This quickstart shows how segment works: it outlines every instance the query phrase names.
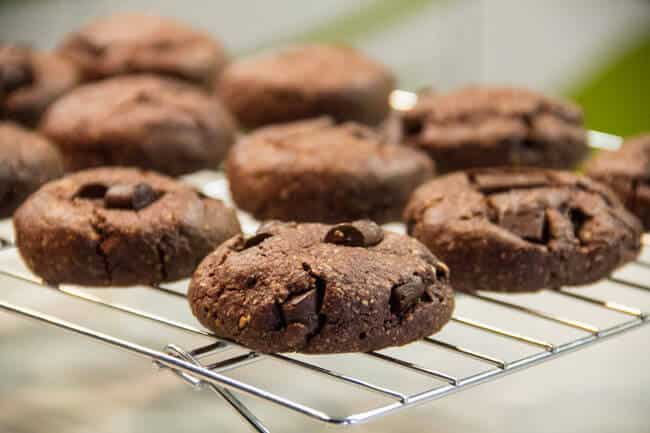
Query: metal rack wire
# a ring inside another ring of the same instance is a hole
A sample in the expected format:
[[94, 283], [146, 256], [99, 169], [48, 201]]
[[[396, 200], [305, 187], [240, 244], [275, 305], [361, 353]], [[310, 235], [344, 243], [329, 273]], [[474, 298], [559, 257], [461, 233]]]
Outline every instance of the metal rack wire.
[[[0, 275], [21, 281], [108, 309], [179, 330], [189, 334], [215, 338], [215, 342], [188, 350], [171, 343], [163, 350], [157, 350], [24, 307], [0, 300], [0, 309], [70, 331], [148, 359], [163, 368], [170, 370], [194, 387], [208, 389], [219, 395], [258, 432], [269, 431], [241, 401], [235, 393], [244, 393], [323, 422], [339, 425], [363, 423], [409, 407], [446, 396], [549, 360], [649, 323], [648, 314], [635, 307], [586, 295], [582, 292], [562, 288], [552, 292], [564, 298], [616, 313], [623, 319], [611, 326], [601, 327], [568, 317], [563, 317], [542, 309], [529, 307], [497, 295], [480, 293], [462, 296], [524, 314], [533, 318], [576, 330], [582, 334], [577, 338], [558, 344], [514, 330], [500, 327], [458, 314], [451, 319], [453, 323], [535, 348], [536, 352], [518, 359], [508, 359], [484, 353], [471, 347], [430, 336], [421, 341], [428, 350], [440, 350], [452, 352], [487, 366], [482, 372], [460, 377], [447, 372], [414, 363], [393, 353], [373, 352], [359, 355], [432, 379], [430, 388], [414, 393], [406, 393], [322, 366], [317, 363], [284, 354], [262, 354], [247, 350], [235, 355], [224, 357], [216, 362], [208, 363], [203, 360], [232, 348], [245, 349], [232, 342], [216, 338], [209, 332], [185, 323], [169, 319], [155, 313], [107, 300], [83, 288], [64, 286], [58, 287], [48, 286], [38, 279], [8, 270], [0, 270]], [[290, 367], [316, 374], [349, 386], [372, 392], [386, 399], [387, 403], [362, 412], [337, 417], [317, 407], [305, 405], [252, 383], [234, 378], [228, 373], [265, 359], [271, 359]], [[640, 291], [650, 298], [650, 286], [641, 282], [612, 277], [608, 280], [617, 285]], [[149, 289], [179, 300], [178, 308], [187, 308], [183, 293], [173, 288], [162, 286]], [[15, 248], [9, 241], [4, 240], [2, 250], [6, 252]], [[650, 263], [640, 260], [628, 266], [650, 267]], [[644, 245], [648, 248], [650, 240], [645, 234]]]
[[[461, 391], [524, 369], [596, 343], [650, 323], [649, 315], [640, 308], [586, 294], [586, 290], [562, 288], [549, 292], [567, 302], [579, 303], [616, 316], [615, 323], [600, 327], [593, 323], [559, 315], [544, 308], [542, 302], [532, 307], [523, 304], [518, 297], [483, 293], [461, 295], [459, 302], [472, 301], [517, 313], [536, 321], [548, 323], [572, 331], [574, 336], [560, 343], [554, 343], [529, 332], [495, 325], [457, 312], [451, 320], [457, 326], [473, 330], [483, 336], [494, 337], [527, 347], [531, 352], [522, 357], [496, 356], [473, 347], [472, 343], [464, 340], [460, 344], [434, 335], [418, 342], [420, 353], [449, 352], [480, 365], [478, 372], [460, 375], [411, 361], [400, 349], [353, 355], [390, 366], [396, 376], [399, 371], [427, 378], [424, 388], [414, 392], [408, 392], [329, 367], [323, 366], [317, 359], [286, 354], [262, 354], [251, 351], [233, 342], [217, 338], [210, 332], [146, 309], [137, 308], [99, 296], [100, 292], [79, 287], [47, 285], [39, 279], [16, 270], [1, 268], [0, 276], [32, 285], [41, 290], [47, 290], [115, 312], [168, 327], [189, 335], [210, 338], [211, 343], [187, 350], [177, 344], [170, 344], [162, 351], [108, 334], [56, 317], [0, 299], [0, 309], [75, 333], [149, 360], [163, 369], [170, 371], [195, 388], [210, 390], [222, 398], [257, 432], [269, 432], [265, 426], [240, 399], [239, 394], [246, 394], [325, 423], [342, 426], [362, 423]], [[266, 386], [250, 380], [237, 378], [232, 374], [247, 366], [253, 366], [262, 360], [272, 360], [287, 368], [323, 377], [344, 386], [376, 394], [382, 402], [367, 410], [339, 415], [319, 406], [300, 403], [297, 399], [274, 392]], [[618, 275], [607, 278], [611, 284], [636, 292], [650, 301], [650, 285], [641, 280], [632, 280]], [[146, 289], [177, 300], [178, 308], [187, 309], [185, 294], [174, 286], [162, 285]], [[639, 260], [628, 265], [650, 273], [650, 234], [643, 237], [644, 250]], [[207, 183], [195, 182], [207, 195], [215, 195], [215, 191], [224, 191], [224, 179], [214, 179]], [[0, 252], [17, 254], [11, 240], [0, 237]], [[241, 217], [245, 227], [255, 222], [243, 213]], [[232, 349], [237, 349], [237, 354], [229, 354]]]

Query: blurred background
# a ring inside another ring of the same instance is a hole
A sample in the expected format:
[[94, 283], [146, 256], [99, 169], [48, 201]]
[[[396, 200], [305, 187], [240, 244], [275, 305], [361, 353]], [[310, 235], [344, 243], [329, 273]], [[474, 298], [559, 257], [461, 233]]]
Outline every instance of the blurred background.
[[[215, 34], [235, 57], [285, 43], [311, 41], [341, 41], [357, 46], [396, 70], [402, 88], [413, 89], [431, 85], [442, 90], [473, 82], [517, 84], [568, 97], [584, 106], [588, 127], [626, 136], [650, 129], [650, 1], [633, 0], [518, 1], [514, 0], [331, 0], [315, 2], [296, 0], [181, 1], [111, 0], [0, 0], [0, 40], [28, 42], [42, 48], [54, 48], [65, 34], [93, 18], [117, 11], [147, 11], [174, 17]], [[189, 432], [245, 430], [242, 423], [221, 401], [208, 393], [194, 393], [173, 376], [155, 371], [149, 363], [67, 334], [0, 312], [0, 433], [83, 432]], [[350, 428], [350, 432], [413, 431], [452, 432], [506, 431], [549, 432], [649, 432], [650, 386], [648, 331], [644, 328], [613, 341], [474, 390], [367, 425]], [[39, 288], [0, 277], [0, 295], [44, 311], [122, 335], [134, 336], [155, 349], [176, 341], [176, 333], [110, 314], [82, 303], [72, 303]], [[273, 431], [328, 431], [332, 429], [248, 400]], [[269, 366], [267, 371], [291, 389], [323, 384], [287, 376]], [[148, 307], [151, 298], [113, 290], [102, 295]], [[159, 300], [155, 308], [195, 324], [188, 312]], [[0, 255], [0, 269], [20, 267], [15, 256]]]
[[236, 2], [217, 1], [135, 0], [0, 0], [0, 39], [24, 41], [46, 48], [53, 48], [70, 29], [75, 28], [95, 17], [118, 11], [148, 11], [175, 17], [208, 31], [222, 40], [234, 56], [251, 53], [272, 46], [294, 42], [317, 41], [341, 41], [357, 46], [392, 67], [400, 78], [401, 86], [412, 89], [430, 85], [443, 89], [478, 81], [523, 85], [572, 98], [585, 107], [588, 126], [626, 136], [650, 128], [650, 79], [650, 2], [646, 0], [552, 0], [541, 2], [530, 0], [365, 0], [361, 1], [335, 0], [308, 3], [298, 0], [240, 0]]

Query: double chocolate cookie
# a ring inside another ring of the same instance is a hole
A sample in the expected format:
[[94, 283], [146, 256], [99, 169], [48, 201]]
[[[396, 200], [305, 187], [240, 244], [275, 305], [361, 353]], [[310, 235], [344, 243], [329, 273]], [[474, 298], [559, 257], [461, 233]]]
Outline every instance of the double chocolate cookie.
[[56, 102], [51, 108], [43, 120], [42, 131], [59, 146], [65, 159], [66, 169], [75, 170], [90, 167], [112, 165], [135, 166], [154, 170], [171, 175], [178, 175], [206, 168], [216, 168], [234, 140], [235, 128], [233, 119], [216, 99], [194, 87], [178, 81], [152, 76], [143, 75], [118, 77], [78, 87]]
[[26, 199], [28, 195], [35, 191], [43, 184], [63, 175], [63, 165], [61, 157], [55, 146], [43, 137], [37, 134], [24, 129], [15, 124], [0, 121], [0, 218], [5, 218], [11, 216], [16, 208]]
[[237, 236], [222, 245], [199, 265], [191, 281], [188, 298], [194, 314], [202, 324], [221, 337], [228, 338], [260, 352], [288, 352], [323, 353], [364, 352], [408, 343], [436, 332], [450, 319], [454, 304], [447, 267], [436, 259], [424, 246], [414, 239], [383, 230], [371, 221], [357, 221], [334, 226], [273, 222], [262, 225], [253, 237]]
[[59, 56], [52, 54], [37, 52], [27, 47], [14, 45], [0, 45], [0, 119], [6, 119], [15, 121], [31, 127], [36, 126], [45, 110], [51, 103], [78, 83], [79, 79], [76, 68]]
[[463, 291], [487, 290], [512, 292], [531, 291], [568, 285], [583, 285], [604, 278], [619, 266], [634, 259], [640, 250], [641, 223], [627, 211], [610, 190], [598, 183], [568, 172], [534, 169], [503, 169], [470, 170], [447, 175], [423, 185], [414, 192], [404, 214], [409, 233], [429, 247], [431, 251], [447, 263], [452, 271], [452, 284], [455, 289]]
[[406, 143], [425, 151], [434, 159], [441, 173], [477, 167], [512, 165], [545, 167], [559, 169], [573, 167], [585, 157], [588, 151], [581, 109], [572, 104], [525, 89], [493, 87], [468, 87], [447, 94], [425, 95], [426, 101], [403, 113], [403, 138]]
[[328, 115], [339, 121], [354, 121], [375, 125], [382, 121], [389, 112], [388, 98], [395, 85], [395, 78], [385, 67], [352, 48], [333, 45], [304, 45], [297, 46], [236, 61], [226, 68], [219, 84], [219, 93], [226, 105], [244, 127], [253, 128], [273, 123], [280, 123], [324, 115]]
[[67, 37], [60, 48], [60, 52], [77, 65], [86, 80], [95, 80], [117, 75], [139, 73], [159, 74], [185, 80], [201, 86], [212, 87], [227, 62], [227, 56], [222, 45], [207, 34], [170, 19], [152, 15], [130, 13], [114, 15], [94, 21]]
[[188, 277], [202, 259], [224, 241], [240, 232], [239, 224], [234, 212], [218, 200], [203, 197], [194, 190], [172, 179], [155, 173], [125, 168], [99, 168], [76, 173], [45, 185], [20, 207], [14, 217], [14, 223], [17, 246], [28, 267], [37, 275], [52, 284], [63, 283], [97, 286], [122, 286], [142, 284], [154, 284]]
[[426, 156], [412, 149], [386, 143], [383, 137], [366, 127], [351, 123], [336, 125], [328, 117], [262, 128], [240, 141], [233, 147], [226, 163], [226, 170], [233, 198], [240, 208], [249, 212], [259, 219], [272, 219], [319, 222], [334, 222], [365, 218], [381, 222], [399, 220], [401, 212], [412, 190], [433, 175], [433, 165]]
[[615, 152], [603, 151], [589, 161], [586, 167], [587, 175], [610, 186], [619, 196], [629, 210], [640, 218], [646, 230], [650, 230], [650, 134], [644, 134], [626, 140], [620, 150]]

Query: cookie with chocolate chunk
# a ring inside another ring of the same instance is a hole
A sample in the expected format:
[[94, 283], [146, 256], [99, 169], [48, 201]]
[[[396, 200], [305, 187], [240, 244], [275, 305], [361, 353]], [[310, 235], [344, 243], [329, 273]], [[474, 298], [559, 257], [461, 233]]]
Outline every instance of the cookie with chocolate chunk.
[[77, 66], [86, 80], [96, 80], [118, 75], [141, 73], [157, 74], [184, 80], [194, 84], [211, 88], [214, 84], [227, 62], [228, 57], [221, 43], [205, 33], [171, 19], [149, 14], [131, 13], [123, 13], [95, 20], [67, 37], [62, 44], [59, 51]]
[[226, 163], [226, 171], [233, 198], [240, 208], [249, 212], [259, 219], [278, 219], [288, 221], [334, 222], [364, 218], [382, 222], [399, 220], [403, 208], [412, 190], [433, 175], [433, 164], [426, 156], [412, 149], [387, 143], [385, 137], [359, 124], [349, 123], [336, 125], [328, 117], [262, 128], [239, 141], [233, 148]]
[[454, 304], [447, 267], [433, 256], [424, 246], [414, 239], [383, 230], [368, 220], [335, 225], [283, 223], [275, 222], [262, 225], [254, 236], [247, 238], [237, 236], [222, 245], [199, 265], [191, 281], [188, 297], [194, 314], [202, 324], [222, 337], [230, 339], [260, 352], [289, 352], [322, 353], [364, 352], [408, 343], [436, 332], [450, 319]]
[[78, 84], [79, 78], [76, 68], [60, 56], [54, 54], [39, 52], [24, 46], [4, 44], [0, 46], [0, 119], [12, 120], [33, 128], [37, 125], [46, 109], [58, 98]]
[[78, 87], [57, 101], [48, 111], [41, 128], [44, 133], [59, 146], [65, 159], [66, 169], [72, 171], [91, 167], [112, 165], [135, 166], [175, 176], [207, 168], [215, 169], [223, 158], [234, 140], [235, 125], [231, 116], [216, 99], [192, 86], [179, 81], [146, 75], [117, 77]]
[[203, 258], [226, 239], [240, 233], [240, 227], [234, 211], [226, 207], [221, 201], [204, 197], [189, 187], [173, 179], [151, 172], [116, 167], [86, 170], [47, 184], [34, 194], [19, 208], [14, 217], [16, 243], [27, 266], [37, 275], [52, 284], [63, 283], [97, 286], [149, 285], [188, 277]]
[[610, 186], [619, 196], [629, 210], [641, 219], [646, 230], [650, 230], [650, 134], [646, 133], [626, 140], [620, 149], [616, 152], [602, 151], [586, 164], [587, 175]]
[[218, 85], [220, 95], [226, 105], [244, 127], [253, 128], [274, 123], [281, 123], [325, 115], [331, 116], [338, 121], [355, 121], [371, 125], [379, 124], [389, 112], [389, 96], [395, 85], [395, 78], [387, 68], [351, 47], [322, 44], [311, 44], [291, 47], [238, 60], [226, 68]]
[[55, 146], [46, 139], [38, 134], [24, 129], [17, 125], [9, 122], [0, 122], [0, 218], [5, 218], [11, 216], [16, 208], [32, 193], [45, 183], [63, 175], [63, 163], [60, 155]]
[[531, 291], [568, 285], [580, 285], [592, 283], [608, 275], [619, 266], [634, 259], [640, 251], [641, 223], [628, 212], [608, 188], [587, 178], [567, 172], [537, 169], [502, 168], [498, 169], [479, 169], [449, 174], [423, 185], [414, 192], [404, 214], [409, 233], [429, 247], [431, 251], [447, 263], [452, 271], [452, 283], [455, 289], [463, 291], [489, 290], [510, 292]]
[[425, 151], [436, 161], [441, 173], [478, 167], [503, 166], [533, 166], [560, 169], [572, 168], [586, 156], [588, 150], [582, 112], [578, 107], [566, 101], [551, 97], [526, 89], [501, 87], [473, 86], [454, 91], [447, 94], [423, 94], [423, 102], [401, 113], [403, 140], [408, 144]]

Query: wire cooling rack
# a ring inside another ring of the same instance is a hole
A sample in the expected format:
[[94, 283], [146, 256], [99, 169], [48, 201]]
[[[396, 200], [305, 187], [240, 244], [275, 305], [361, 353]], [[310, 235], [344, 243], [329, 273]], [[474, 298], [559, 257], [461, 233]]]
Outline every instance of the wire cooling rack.
[[[71, 300], [87, 302], [110, 311], [172, 328], [190, 336], [205, 338], [207, 343], [194, 348], [171, 343], [161, 350], [137, 343], [134, 339], [121, 338], [0, 299], [0, 309], [75, 333], [149, 360], [162, 369], [170, 371], [195, 388], [209, 390], [219, 395], [257, 432], [269, 431], [243, 401], [240, 394], [248, 395], [322, 422], [342, 426], [362, 423], [455, 393], [553, 359], [650, 323], [646, 309], [650, 303], [650, 235], [643, 236], [644, 248], [638, 260], [626, 266], [605, 281], [586, 288], [563, 288], [532, 295], [507, 295], [484, 292], [458, 295], [456, 311], [450, 323], [441, 333], [404, 347], [360, 354], [319, 356], [256, 353], [232, 342], [217, 338], [210, 332], [196, 327], [191, 320], [176, 320], [156, 310], [157, 302], [146, 302], [146, 308], [113, 301], [104, 291], [72, 286], [50, 286], [27, 272], [21, 264], [0, 267], [0, 277], [32, 285], [38, 290], [53, 291]], [[225, 180], [221, 173], [203, 172], [185, 179], [206, 194], [230, 201]], [[187, 282], [145, 288], [151, 296], [169, 296], [177, 309], [189, 310], [185, 297]], [[294, 379], [279, 387], [255, 374], [239, 374], [244, 370], [262, 370], [266, 362], [273, 362]], [[333, 409], [329, 403], [341, 400], [351, 390], [374, 394], [370, 406], [358, 411], [350, 411], [344, 403]], [[298, 397], [296, 384], [306, 375], [316, 376], [316, 380], [328, 380], [341, 387], [336, 395], [323, 399], [324, 387], [306, 387]], [[17, 257], [9, 224], [6, 220], [0, 227], [0, 255]], [[494, 308], [503, 319], [498, 324], [481, 319], [479, 312]], [[257, 223], [245, 213], [239, 213], [245, 231], [254, 231]], [[302, 403], [315, 393], [322, 397], [315, 403]], [[368, 371], [381, 371], [378, 377], [367, 379]], [[393, 224], [388, 227], [403, 232], [403, 225]], [[455, 333], [446, 332], [452, 327], [457, 328]], [[626, 301], [614, 300], [623, 295]]]

